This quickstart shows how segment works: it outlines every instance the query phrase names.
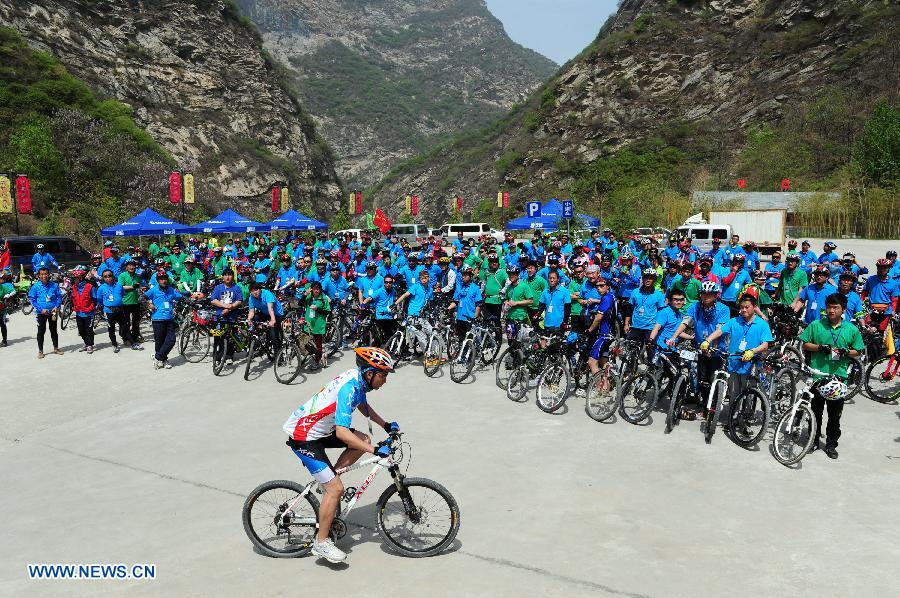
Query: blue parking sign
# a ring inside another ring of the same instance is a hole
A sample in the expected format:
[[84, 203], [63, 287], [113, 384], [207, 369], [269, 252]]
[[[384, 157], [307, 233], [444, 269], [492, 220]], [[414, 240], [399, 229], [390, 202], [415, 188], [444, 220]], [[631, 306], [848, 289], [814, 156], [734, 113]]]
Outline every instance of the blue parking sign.
[[572, 200], [565, 200], [562, 202], [563, 208], [563, 218], [574, 218], [574, 208]]
[[533, 201], [531, 202], [527, 202], [526, 207], [526, 213], [529, 218], [537, 218], [541, 216], [541, 202], [537, 201]]

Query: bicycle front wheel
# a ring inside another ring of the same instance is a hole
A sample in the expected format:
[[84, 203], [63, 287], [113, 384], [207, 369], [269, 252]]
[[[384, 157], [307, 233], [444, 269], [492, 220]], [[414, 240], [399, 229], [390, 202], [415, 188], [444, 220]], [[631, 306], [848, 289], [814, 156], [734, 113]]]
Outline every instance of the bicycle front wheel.
[[302, 556], [310, 552], [317, 532], [319, 504], [312, 492], [307, 493], [302, 499], [297, 500], [305, 487], [295, 482], [284, 480], [265, 482], [253, 490], [245, 501], [242, 511], [242, 520], [245, 531], [251, 541], [262, 553], [275, 558], [292, 558]]
[[23, 314], [27, 316], [31, 314], [32, 313], [34, 309], [33, 305], [30, 301], [26, 299], [23, 304], [22, 311]]
[[482, 365], [487, 366], [491, 365], [499, 354], [500, 348], [500, 344], [497, 340], [492, 331], [484, 338], [484, 341], [479, 358]]
[[429, 339], [423, 359], [423, 365], [425, 374], [430, 377], [434, 377], [440, 370], [443, 363], [444, 355], [444, 346], [440, 336], [436, 334], [432, 334]]
[[432, 556], [441, 552], [452, 543], [458, 532], [460, 524], [459, 508], [455, 500], [448, 490], [436, 482], [421, 478], [404, 478], [398, 491], [397, 484], [392, 484], [382, 493], [377, 502], [377, 524], [380, 535], [388, 546], [402, 555], [414, 558]]
[[900, 359], [895, 355], [885, 355], [871, 363], [866, 373], [865, 385], [866, 393], [872, 400], [884, 403], [900, 398]]
[[209, 353], [210, 349], [210, 337], [204, 328], [195, 324], [190, 324], [182, 331], [179, 346], [179, 352], [189, 363], [198, 363], [204, 360]]
[[658, 401], [658, 383], [652, 374], [646, 372], [627, 378], [619, 388], [619, 413], [628, 423], [637, 424], [645, 420], [650, 414]]
[[244, 374], [244, 381], [249, 380], [253, 360], [257, 355], [258, 343], [255, 337], [250, 340], [249, 346], [247, 352], [247, 359]]
[[529, 379], [529, 369], [523, 365], [514, 370], [507, 380], [507, 384], [505, 389], [507, 398], [516, 402], [520, 402], [527, 394]]
[[450, 374], [451, 380], [457, 383], [463, 382], [472, 373], [477, 356], [475, 350], [473, 341], [470, 339], [466, 339], [461, 346], [458, 352], [450, 359]]
[[746, 388], [732, 405], [729, 420], [729, 429], [733, 441], [741, 447], [748, 448], [755, 446], [763, 436], [768, 428], [770, 413], [768, 398], [757, 388]]
[[618, 403], [619, 378], [607, 369], [600, 371], [592, 376], [587, 383], [585, 409], [586, 413], [595, 421], [602, 422], [612, 417], [616, 411]]
[[284, 384], [289, 384], [295, 380], [299, 374], [305, 355], [302, 355], [299, 346], [292, 340], [286, 340], [282, 345], [275, 357], [274, 364], [274, 373], [278, 382]]
[[786, 412], [777, 423], [773, 440], [773, 453], [776, 459], [785, 466], [793, 465], [801, 460], [809, 451], [815, 439], [816, 419], [811, 409], [806, 403], [802, 403], [796, 410], [792, 409]]
[[399, 360], [404, 338], [404, 331], [398, 330], [389, 338], [385, 344], [385, 349], [395, 361]]
[[710, 444], [713, 436], [715, 433], [721, 409], [723, 408], [726, 389], [725, 383], [721, 382], [715, 385], [715, 394], [713, 402], [708, 408], [705, 420], [704, 438], [706, 443]]
[[681, 419], [681, 409], [684, 403], [688, 388], [688, 378], [682, 374], [677, 380], [673, 388], [667, 413], [667, 417], [665, 426], [664, 433], [669, 434]]
[[547, 366], [538, 379], [536, 395], [536, 404], [543, 412], [552, 413], [558, 410], [564, 405], [569, 393], [571, 385], [571, 377], [569, 370], [564, 361], [554, 360]]
[[511, 375], [519, 365], [516, 353], [507, 346], [500, 355], [495, 364], [495, 383], [499, 389], [506, 390], [509, 379]]
[[62, 330], [66, 330], [67, 327], [71, 319], [73, 312], [73, 306], [71, 302], [67, 300], [63, 303], [61, 307], [60, 320], [60, 325]]
[[214, 375], [219, 376], [224, 368], [225, 360], [225, 346], [226, 342], [223, 337], [215, 337], [213, 344], [213, 357], [212, 366]]

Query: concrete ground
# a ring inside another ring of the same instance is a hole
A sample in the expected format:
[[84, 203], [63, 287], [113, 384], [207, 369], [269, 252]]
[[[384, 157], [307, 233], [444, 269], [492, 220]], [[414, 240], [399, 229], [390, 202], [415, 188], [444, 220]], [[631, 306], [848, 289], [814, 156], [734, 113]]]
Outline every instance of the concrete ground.
[[[695, 422], [687, 422], [666, 437], [659, 413], [650, 425], [600, 424], [588, 418], [579, 403], [557, 416], [540, 412], [532, 401], [512, 404], [494, 385], [492, 371], [478, 372], [476, 381], [458, 386], [445, 377], [431, 381], [416, 366], [404, 366], [370, 400], [384, 416], [400, 422], [413, 449], [409, 474], [438, 480], [456, 496], [463, 517], [457, 543], [443, 556], [412, 560], [388, 553], [375, 531], [373, 504], [387, 483], [387, 474], [378, 477], [349, 518], [350, 532], [338, 545], [350, 553], [347, 566], [329, 566], [312, 558], [276, 560], [255, 553], [241, 526], [241, 508], [246, 494], [268, 479], [309, 479], [285, 444], [281, 425], [292, 410], [351, 363], [349, 355], [326, 371], [289, 387], [277, 384], [268, 368], [254, 381], [244, 382], [241, 371], [214, 378], [209, 363], [185, 364], [178, 358], [172, 371], [153, 371], [150, 351], [113, 354], [104, 333], [94, 356], [74, 352], [80, 344], [72, 328], [61, 334], [66, 355], [35, 359], [34, 319], [17, 314], [10, 323], [11, 346], [1, 350], [0, 493], [4, 521], [0, 551], [0, 595], [280, 596], [325, 591], [372, 596], [884, 596], [900, 594], [897, 499], [900, 494], [900, 408], [859, 398], [845, 409], [839, 460], [833, 461], [817, 451], [792, 470], [778, 465], [764, 445], [757, 452], [740, 449], [719, 432], [707, 447]], [[27, 579], [27, 563], [156, 563], [156, 581], [39, 581]], [[348, 484], [357, 485], [366, 473], [358, 472]]]

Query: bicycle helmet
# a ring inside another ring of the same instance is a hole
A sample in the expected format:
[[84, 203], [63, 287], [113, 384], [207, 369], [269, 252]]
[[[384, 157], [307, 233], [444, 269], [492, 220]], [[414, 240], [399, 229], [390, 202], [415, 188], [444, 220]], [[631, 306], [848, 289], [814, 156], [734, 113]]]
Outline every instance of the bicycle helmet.
[[787, 256], [786, 261], [787, 262], [792, 262], [790, 261], [799, 262], [800, 258], [798, 254], [791, 254]]
[[755, 270], [752, 274], [752, 279], [755, 281], [761, 280], [765, 280], [766, 276], [763, 272], [759, 270]]
[[339, 252], [336, 250], [332, 250], [329, 255], [330, 255], [331, 258], [339, 258], [340, 256]]
[[561, 241], [553, 241], [551, 245], [552, 248], [555, 249], [561, 249], [562, 245]]
[[749, 286], [741, 293], [741, 297], [747, 296], [751, 296], [759, 300], [759, 291], [758, 287], [754, 286]]
[[711, 254], [707, 252], [702, 255], [699, 260], [699, 264], [706, 263], [712, 264], [713, 262], [713, 258]]
[[513, 264], [509, 264], [511, 265], [507, 265], [506, 270], [507, 274], [518, 274], [520, 273], [520, 269], [517, 265]]
[[367, 261], [365, 267], [367, 270], [370, 269], [377, 269], [377, 264], [373, 261]]
[[742, 245], [745, 247], [753, 248], [756, 246], [754, 242], [750, 240], [748, 240]]
[[857, 276], [853, 273], [849, 271], [845, 271], [840, 274], [839, 279], [842, 280], [850, 280], [856, 282], [857, 278]]
[[837, 246], [834, 242], [830, 241], [828, 241], [824, 243], [824, 247], [830, 250], [836, 248]]
[[45, 248], [44, 244], [40, 243], [39, 242], [36, 246], [36, 249], [39, 250], [43, 249]]
[[453, 254], [452, 259], [454, 260], [461, 259], [465, 259], [465, 255], [464, 254], [460, 252], [457, 252]]
[[854, 253], [850, 252], [843, 253], [842, 260], [849, 260], [853, 261], [856, 257]]
[[[184, 264], [191, 263], [192, 263], [196, 264], [196, 260], [191, 256], [187, 256], [184, 260]], [[126, 263], [137, 263], [133, 260], [130, 260]]]
[[642, 272], [642, 277], [650, 277], [657, 278], [658, 274], [656, 270], [652, 268], [645, 268]]
[[386, 350], [376, 347], [360, 347], [355, 349], [357, 367], [364, 373], [371, 369], [387, 372], [394, 372], [394, 362], [390, 355]]
[[328, 262], [325, 258], [320, 257], [315, 262], [317, 267], [323, 267], [327, 266]]
[[732, 262], [744, 262], [746, 258], [747, 257], [743, 254], [735, 254], [732, 258]]
[[92, 254], [91, 258], [92, 260], [97, 259], [102, 259], [102, 258], [101, 254], [97, 253], [93, 254]]
[[467, 274], [471, 275], [475, 272], [474, 271], [471, 265], [464, 265], [459, 271], [463, 274]]
[[816, 275], [821, 274], [830, 275], [830, 271], [828, 267], [826, 265], [822, 264], [818, 266], [813, 270], [813, 274]]
[[889, 259], [896, 259], [897, 257], [897, 251], [893, 250], [888, 250], [886, 253], [886, 258]]
[[886, 258], [881, 258], [876, 261], [876, 267], [887, 267], [891, 265], [891, 261]]
[[670, 235], [668, 238], [668, 242], [672, 243], [677, 242], [677, 237], [674, 235]]
[[558, 265], [560, 261], [560, 257], [557, 255], [551, 255], [547, 257], [548, 264], [551, 264]]
[[154, 263], [156, 263], [154, 264], [159, 267], [165, 265], [165, 260], [162, 258], [157, 258]]
[[794, 239], [792, 239], [788, 241], [787, 246], [790, 248], [796, 248], [797, 244], [797, 241]]
[[450, 259], [448, 256], [444, 255], [439, 258], [438, 263], [441, 264], [448, 264], [450, 263]]
[[832, 379], [820, 386], [818, 390], [820, 395], [827, 400], [834, 400], [842, 398], [848, 391], [847, 385], [838, 379]]
[[634, 257], [629, 251], [625, 251], [620, 255], [620, 259], [623, 260], [630, 260]]
[[86, 274], [87, 270], [85, 266], [81, 265], [77, 265], [72, 269], [71, 274], [74, 276], [83, 276]]
[[700, 293], [717, 294], [717, 295], [722, 291], [719, 285], [716, 281], [708, 280], [701, 283], [700, 288]]

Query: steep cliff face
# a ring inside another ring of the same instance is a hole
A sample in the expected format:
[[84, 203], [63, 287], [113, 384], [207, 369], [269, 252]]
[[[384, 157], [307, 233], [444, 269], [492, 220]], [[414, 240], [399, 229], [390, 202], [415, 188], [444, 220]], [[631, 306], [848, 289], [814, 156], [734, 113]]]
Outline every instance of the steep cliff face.
[[259, 200], [273, 181], [289, 179], [295, 200], [320, 216], [327, 216], [338, 204], [341, 192], [327, 145], [318, 138], [311, 120], [281, 82], [275, 64], [267, 60], [251, 28], [242, 23], [235, 7], [220, 0], [175, 1], [155, 0], [0, 0], [0, 22], [18, 30], [30, 46], [53, 53], [73, 75], [85, 82], [99, 95], [118, 99], [132, 108], [135, 121], [169, 152], [180, 166], [195, 170], [198, 198], [214, 209], [236, 201], [250, 210], [263, 207]]
[[510, 41], [499, 21], [493, 17], [481, 0], [236, 0], [244, 13], [257, 23], [263, 33], [265, 46], [279, 61], [288, 65], [305, 104], [339, 157], [338, 170], [349, 182], [363, 186], [375, 183], [397, 162], [427, 149], [459, 131], [488, 124], [531, 93], [557, 69], [555, 63]]
[[[501, 123], [470, 138], [421, 158], [383, 181], [376, 189], [377, 200], [395, 205], [408, 190], [417, 190], [425, 197], [443, 198], [458, 192], [471, 206], [473, 200], [495, 196], [499, 187], [511, 190], [519, 202], [532, 195], [570, 194], [576, 182], [573, 173], [583, 166], [594, 164], [633, 143], [677, 127], [689, 134], [703, 125], [726, 158], [744, 146], [748, 129], [763, 123], [779, 123], [792, 108], [815, 100], [824, 88], [843, 88], [854, 102], [870, 103], [881, 96], [896, 99], [900, 85], [900, 55], [898, 51], [898, 4], [884, 1], [768, 0], [626, 0], [604, 26], [595, 42], [568, 64], [523, 107], [508, 114]], [[447, 216], [447, 200], [426, 202], [428, 218], [438, 222]]]

